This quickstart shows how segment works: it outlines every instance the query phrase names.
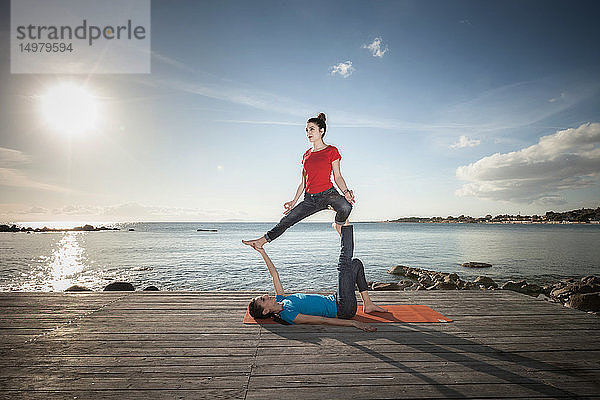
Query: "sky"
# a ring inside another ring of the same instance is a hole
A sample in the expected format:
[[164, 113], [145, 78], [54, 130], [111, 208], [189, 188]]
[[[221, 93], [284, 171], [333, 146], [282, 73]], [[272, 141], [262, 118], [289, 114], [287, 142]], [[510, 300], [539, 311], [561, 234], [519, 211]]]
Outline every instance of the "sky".
[[[10, 1], [0, 0], [0, 221], [277, 221], [282, 217], [283, 203], [293, 198], [300, 179], [302, 153], [310, 147], [304, 131], [307, 119], [323, 111], [327, 116], [326, 143], [337, 146], [342, 156], [340, 171], [357, 198], [350, 219], [356, 221], [377, 221], [409, 216], [532, 214], [600, 206], [600, 24], [596, 23], [600, 5], [597, 1], [296, 1], [183, 1], [151, 0], [151, 74], [15, 74], [10, 71]], [[65, 81], [83, 85], [99, 107], [97, 123], [84, 133], [68, 134], [51, 125], [40, 109], [45, 93]], [[334, 212], [326, 211], [311, 217], [311, 221], [333, 221]]]

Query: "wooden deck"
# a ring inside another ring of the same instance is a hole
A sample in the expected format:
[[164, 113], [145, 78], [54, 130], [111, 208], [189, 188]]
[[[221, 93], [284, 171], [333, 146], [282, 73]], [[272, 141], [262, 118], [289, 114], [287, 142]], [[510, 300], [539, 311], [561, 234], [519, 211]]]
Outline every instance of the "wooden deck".
[[219, 399], [304, 399], [491, 398], [600, 398], [600, 317], [509, 291], [420, 291], [416, 292], [373, 292], [373, 298], [383, 304], [425, 304], [455, 321], [450, 323], [378, 324], [379, 332], [367, 333], [355, 329], [318, 326], [244, 325], [240, 322], [253, 292], [188, 292], [0, 293], [0, 398], [17, 399]]

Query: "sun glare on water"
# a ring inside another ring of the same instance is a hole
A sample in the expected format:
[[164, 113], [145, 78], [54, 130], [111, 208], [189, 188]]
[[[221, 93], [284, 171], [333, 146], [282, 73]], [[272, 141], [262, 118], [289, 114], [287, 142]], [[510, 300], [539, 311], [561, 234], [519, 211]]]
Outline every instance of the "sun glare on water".
[[88, 132], [96, 128], [98, 121], [98, 103], [93, 95], [85, 86], [70, 82], [65, 82], [56, 85], [48, 90], [45, 94], [41, 96], [41, 109], [43, 117], [46, 123], [53, 129], [70, 135]]

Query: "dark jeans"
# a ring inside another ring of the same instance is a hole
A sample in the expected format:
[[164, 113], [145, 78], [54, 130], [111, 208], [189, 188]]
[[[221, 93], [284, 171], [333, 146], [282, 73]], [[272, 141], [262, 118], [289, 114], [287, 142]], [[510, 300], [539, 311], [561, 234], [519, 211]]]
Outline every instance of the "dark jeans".
[[280, 221], [280, 222], [265, 234], [265, 239], [269, 242], [280, 236], [285, 230], [307, 217], [320, 211], [327, 209], [329, 205], [336, 211], [335, 222], [341, 225], [347, 220], [352, 208], [352, 206], [333, 186], [329, 189], [320, 193], [312, 194], [305, 192], [304, 200], [297, 205], [286, 215]]
[[354, 246], [353, 237], [353, 225], [347, 226], [342, 226], [341, 249], [338, 266], [338, 290], [336, 294], [337, 310], [337, 314], [338, 318], [348, 319], [353, 317], [356, 313], [357, 303], [355, 292], [355, 285], [360, 292], [368, 290], [368, 286], [366, 281], [363, 264], [358, 258], [353, 258], [353, 250]]

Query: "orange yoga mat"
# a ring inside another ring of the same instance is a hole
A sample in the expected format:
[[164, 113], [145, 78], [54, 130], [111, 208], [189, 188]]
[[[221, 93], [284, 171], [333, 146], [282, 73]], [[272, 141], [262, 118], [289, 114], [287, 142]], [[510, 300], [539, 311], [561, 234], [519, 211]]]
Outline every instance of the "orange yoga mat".
[[[358, 306], [356, 315], [353, 319], [369, 323], [379, 323], [402, 322], [408, 323], [425, 322], [452, 322], [452, 320], [424, 305], [380, 305], [389, 311], [385, 313], [380, 312], [369, 314], [363, 313], [362, 306]], [[260, 319], [256, 320], [250, 316], [247, 309], [243, 321], [246, 324], [276, 324], [272, 319]]]

